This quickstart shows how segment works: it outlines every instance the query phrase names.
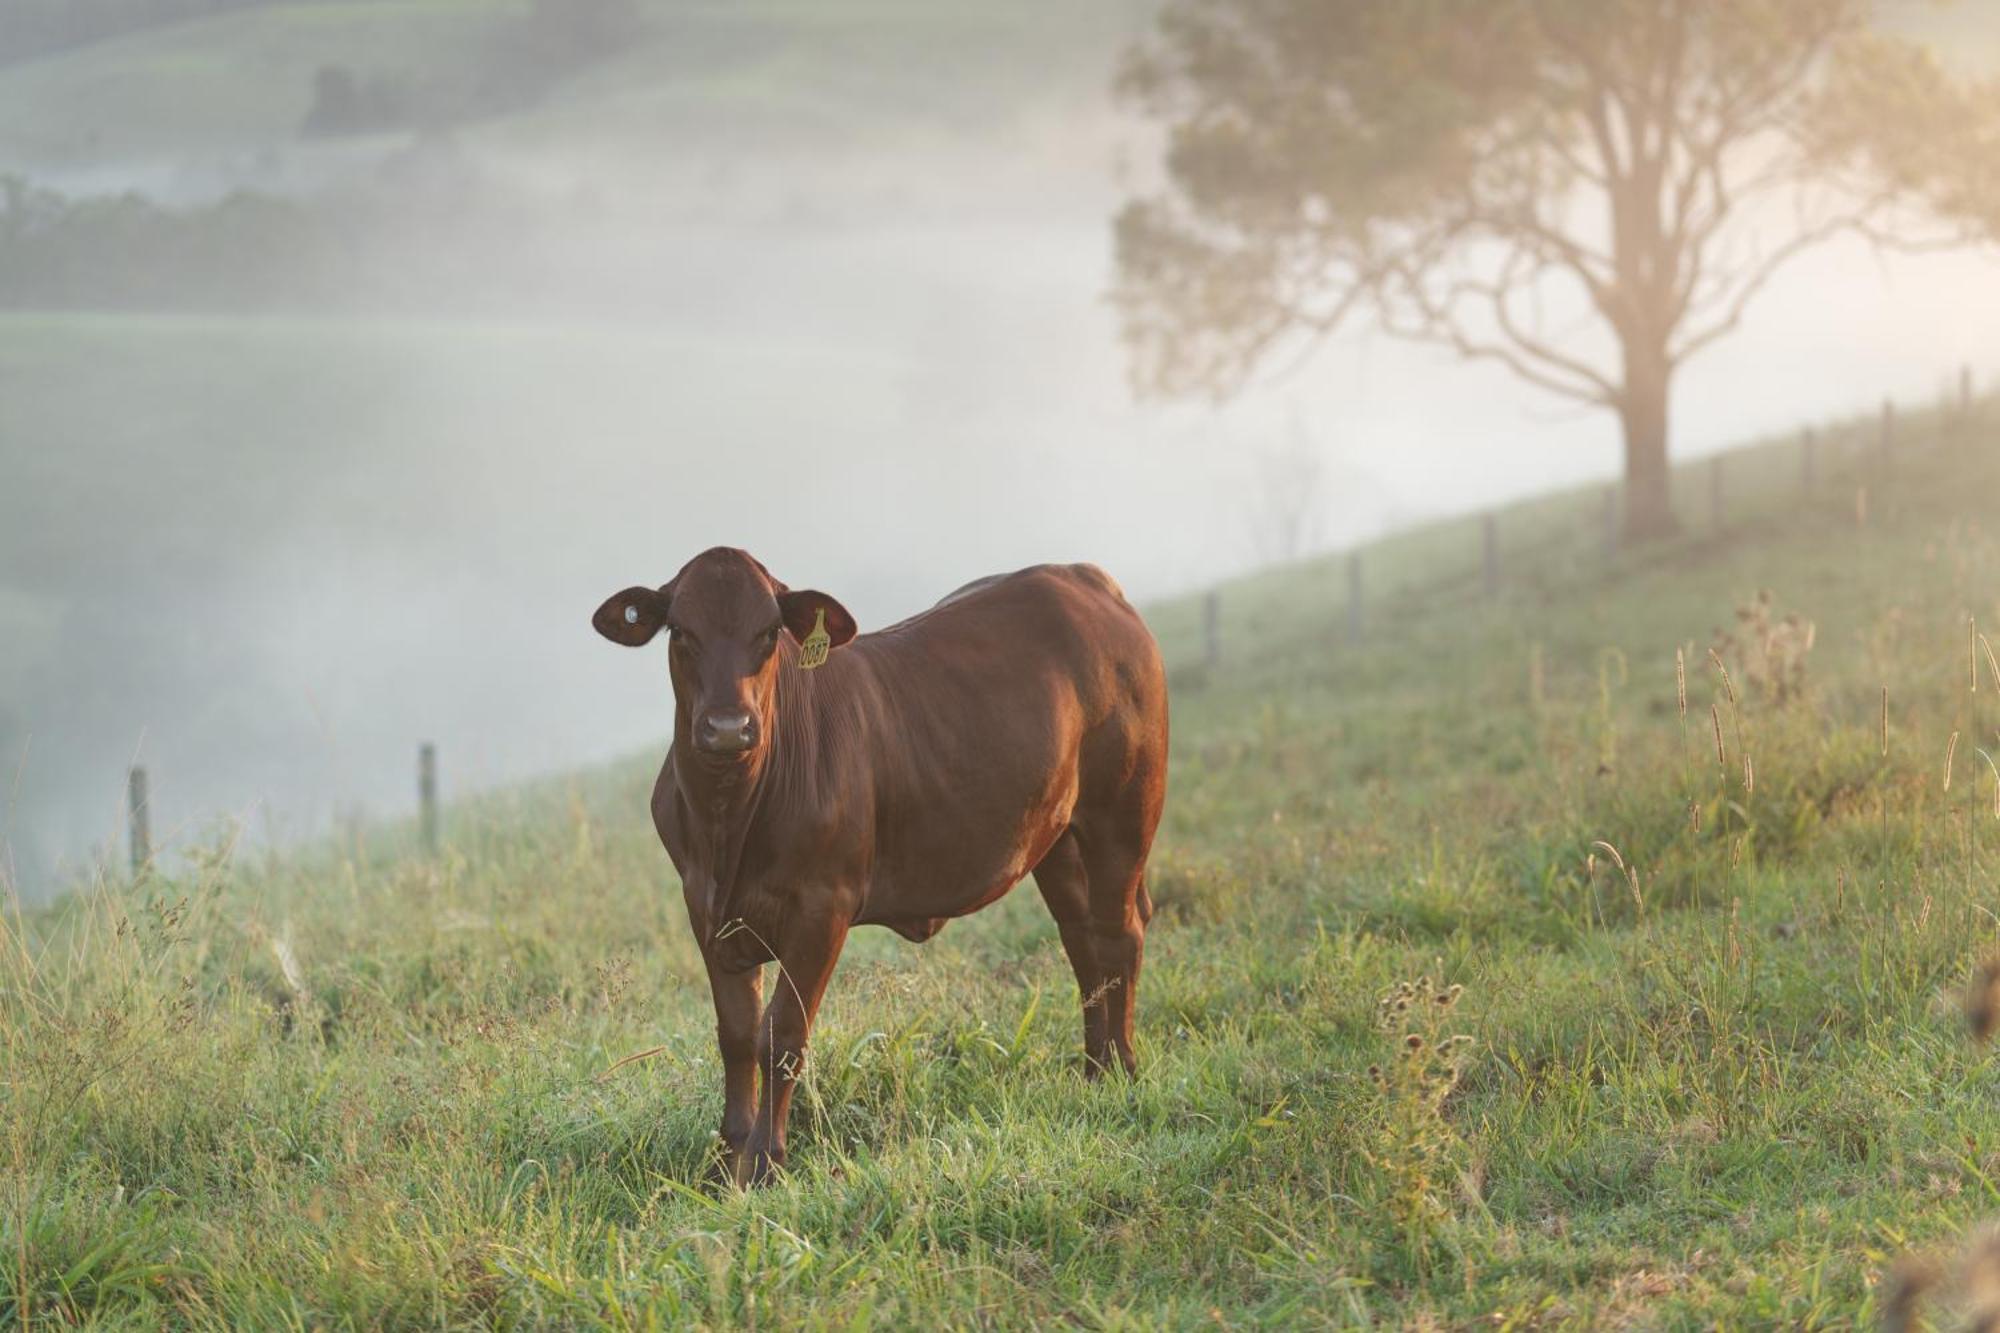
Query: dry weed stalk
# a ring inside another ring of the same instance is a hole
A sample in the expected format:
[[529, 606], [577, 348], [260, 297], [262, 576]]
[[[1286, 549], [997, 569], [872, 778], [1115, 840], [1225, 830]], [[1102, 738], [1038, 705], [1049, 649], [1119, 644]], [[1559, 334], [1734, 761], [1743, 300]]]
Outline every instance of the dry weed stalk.
[[1942, 1268], [1935, 1260], [1918, 1256], [1904, 1256], [1893, 1265], [1885, 1286], [1886, 1294], [1879, 1313], [1881, 1333], [1912, 1333], [1920, 1327], [1921, 1308], [1927, 1295], [1939, 1286], [1944, 1276]]
[[1772, 593], [1767, 588], [1736, 609], [1734, 629], [1716, 632], [1710, 654], [1721, 674], [1733, 708], [1739, 701], [1724, 663], [1725, 657], [1739, 661], [1748, 694], [1782, 705], [1804, 694], [1810, 655], [1817, 641], [1816, 624], [1795, 610], [1778, 615]]
[[1969, 1032], [1976, 1043], [1983, 1044], [1990, 1040], [1996, 1029], [2000, 1029], [2000, 953], [1988, 957], [1975, 971], [1968, 985], [1964, 999], [1964, 1010]]
[[2000, 767], [1989, 753], [1982, 748], [1975, 747], [1975, 752], [1986, 761], [1995, 779], [1994, 792], [1994, 815], [1996, 820], [2000, 820]]
[[1894, 1263], [1887, 1280], [1879, 1318], [1884, 1333], [1904, 1333], [1935, 1325], [1926, 1318], [1926, 1306], [1937, 1302], [1957, 1318], [1955, 1327], [1987, 1333], [2000, 1328], [2000, 1223], [1990, 1222], [1973, 1232], [1956, 1253], [1945, 1258], [1924, 1254], [1905, 1254]]

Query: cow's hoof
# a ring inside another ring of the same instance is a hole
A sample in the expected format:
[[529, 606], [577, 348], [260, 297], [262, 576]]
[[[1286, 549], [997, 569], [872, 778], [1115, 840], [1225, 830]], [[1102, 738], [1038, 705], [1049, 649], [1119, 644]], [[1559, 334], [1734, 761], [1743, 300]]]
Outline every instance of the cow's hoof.
[[719, 1142], [710, 1152], [704, 1177], [706, 1184], [711, 1187], [727, 1187], [736, 1183], [738, 1164], [743, 1155], [740, 1147]]
[[785, 1152], [751, 1148], [747, 1148], [735, 1155], [733, 1162], [735, 1183], [741, 1188], [757, 1188], [773, 1182], [783, 1174], [785, 1166]]
[[1116, 1071], [1130, 1077], [1136, 1077], [1136, 1061], [1127, 1059], [1116, 1051], [1109, 1051], [1101, 1055], [1086, 1054], [1083, 1058], [1082, 1071], [1086, 1080], [1093, 1083], [1101, 1081], [1106, 1075]]

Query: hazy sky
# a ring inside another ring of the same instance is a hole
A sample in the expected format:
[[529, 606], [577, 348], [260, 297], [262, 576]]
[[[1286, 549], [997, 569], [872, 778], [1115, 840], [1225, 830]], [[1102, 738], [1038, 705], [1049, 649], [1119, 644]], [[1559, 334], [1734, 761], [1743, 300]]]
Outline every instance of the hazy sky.
[[[809, 110], [769, 112], [748, 131], [674, 109], [672, 83], [461, 132], [453, 150], [505, 189], [578, 202], [578, 234], [549, 254], [458, 218], [442, 243], [385, 257], [376, 274], [389, 314], [1, 316], [0, 520], [32, 534], [0, 567], [0, 725], [16, 714], [5, 830], [24, 881], [115, 833], [128, 759], [152, 766], [163, 831], [193, 837], [218, 810], [294, 833], [323, 829], [336, 802], [394, 814], [408, 807], [416, 742], [436, 739], [453, 790], [658, 748], [670, 720], [663, 652], [626, 653], [589, 633], [588, 613], [618, 586], [661, 582], [708, 544], [745, 545], [787, 581], [840, 595], [868, 629], [908, 613], [974, 576], [1043, 560], [1095, 559], [1143, 600], [1190, 589], [1254, 563], [1262, 452], [1303, 432], [1324, 459], [1319, 545], [1336, 546], [1412, 520], [1617, 473], [1617, 427], [1482, 368], [1356, 331], [1269, 375], [1227, 407], [1135, 405], [1109, 304], [1110, 216], [1145, 169], [1152, 141], [1109, 103], [1109, 60], [1134, 24], [1122, 17], [1093, 29], [1105, 77], [1078, 75], [1075, 50], [1043, 97], [1033, 68], [1001, 75], [980, 63], [1020, 57], [971, 44], [939, 58], [1021, 93], [1018, 104], [968, 123], [879, 109], [826, 143]], [[2000, 255], [1885, 260], [1848, 245], [1803, 260], [1773, 284], [1740, 333], [1688, 367], [1673, 405], [1681, 456], [1898, 399], [1927, 402], [1962, 361], [1989, 383], [2000, 366]], [[204, 136], [0, 135], [0, 167], [74, 190], [132, 186], [195, 204], [241, 185], [312, 190], [374, 170], [408, 138], [305, 145], [290, 127], [217, 118]], [[59, 129], [78, 116], [72, 65], [0, 69], [0, 112], [39, 111]], [[549, 308], [479, 309], [480, 266], [497, 264], [518, 284], [546, 270]], [[439, 278], [463, 236], [464, 271]], [[618, 299], [568, 300], [571, 285]]]

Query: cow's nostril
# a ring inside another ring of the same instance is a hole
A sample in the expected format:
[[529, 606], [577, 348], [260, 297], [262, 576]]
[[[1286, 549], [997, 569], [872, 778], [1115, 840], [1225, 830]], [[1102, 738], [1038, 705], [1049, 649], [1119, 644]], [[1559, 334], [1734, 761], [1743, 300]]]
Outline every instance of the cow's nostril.
[[755, 720], [748, 714], [711, 714], [703, 716], [698, 736], [700, 747], [706, 750], [723, 753], [738, 752], [750, 748], [755, 742]]

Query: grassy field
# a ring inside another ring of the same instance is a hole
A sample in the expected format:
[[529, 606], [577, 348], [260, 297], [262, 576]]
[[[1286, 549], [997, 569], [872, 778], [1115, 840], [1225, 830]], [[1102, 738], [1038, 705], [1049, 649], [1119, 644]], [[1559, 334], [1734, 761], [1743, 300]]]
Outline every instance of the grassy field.
[[[1140, 995], [1138, 1080], [1082, 1081], [1074, 987], [1037, 896], [1026, 889], [920, 948], [868, 931], [851, 944], [825, 1006], [783, 1183], [748, 1195], [706, 1185], [720, 1096], [705, 982], [643, 804], [653, 757], [454, 810], [442, 860], [411, 857], [397, 828], [364, 845], [254, 863], [220, 846], [185, 877], [103, 887], [7, 927], [0, 957], [0, 1320], [114, 1326], [925, 1326], [1856, 1327], [1877, 1318], [1887, 1269], [1902, 1252], [1955, 1245], [2000, 1197], [2000, 1069], [1967, 1039], [1959, 993], [2000, 932], [1990, 905], [2000, 684], [1967, 621], [2000, 625], [1995, 538], [1980, 507], [2000, 481], [1994, 431], [1911, 422], [1893, 463], [1829, 439], [1816, 495], [1800, 500], [1789, 444], [1731, 457], [1738, 500], [1729, 526], [1609, 560], [1596, 553], [1593, 496], [1557, 497], [1504, 516], [1509, 574], [1497, 602], [1479, 595], [1471, 529], [1440, 527], [1365, 553], [1375, 594], [1364, 642], [1343, 642], [1345, 577], [1336, 561], [1287, 569], [1224, 589], [1224, 661], [1203, 667], [1194, 604], [1154, 609], [1176, 682], [1173, 785], [1151, 880], [1158, 905]], [[1737, 615], [1771, 591], [1768, 632]]]

